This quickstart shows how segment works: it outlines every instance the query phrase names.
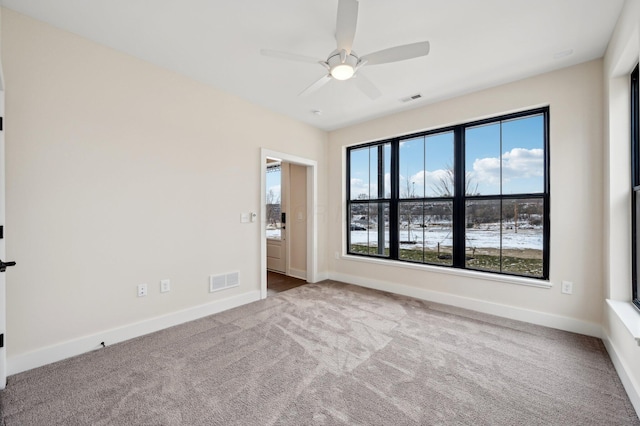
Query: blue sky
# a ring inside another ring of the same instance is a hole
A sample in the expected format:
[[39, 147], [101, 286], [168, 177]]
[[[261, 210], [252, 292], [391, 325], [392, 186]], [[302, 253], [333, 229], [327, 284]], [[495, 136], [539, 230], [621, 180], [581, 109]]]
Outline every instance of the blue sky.
[[281, 175], [280, 171], [276, 172], [266, 172], [266, 191], [267, 197], [270, 190], [274, 192], [274, 200], [280, 201], [281, 197]]
[[[493, 194], [538, 193], [543, 191], [543, 143], [543, 115], [537, 115], [467, 129], [465, 135], [466, 149], [465, 164], [469, 191], [485, 195]], [[400, 143], [400, 196], [405, 197], [413, 195], [417, 197], [442, 195], [443, 182], [450, 187], [451, 180], [448, 176], [453, 162], [453, 132], [449, 132], [405, 140]], [[351, 152], [351, 196], [356, 199], [359, 194], [370, 192], [374, 198], [377, 194], [377, 149], [362, 148]], [[390, 193], [389, 180], [389, 164], [385, 168], [385, 194]], [[389, 157], [387, 148], [386, 163]]]

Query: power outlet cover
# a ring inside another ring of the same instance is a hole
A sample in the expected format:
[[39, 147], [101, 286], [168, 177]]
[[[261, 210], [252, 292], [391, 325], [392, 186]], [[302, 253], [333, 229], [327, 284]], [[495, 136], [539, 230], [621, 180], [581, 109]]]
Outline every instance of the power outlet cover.
[[561, 292], [564, 294], [572, 294], [573, 290], [573, 283], [568, 281], [562, 281], [561, 288]]
[[160, 281], [160, 292], [162, 293], [171, 291], [170, 290], [170, 280], [168, 279], [164, 279]]
[[137, 287], [137, 296], [139, 297], [143, 297], [147, 296], [147, 284], [139, 284]]

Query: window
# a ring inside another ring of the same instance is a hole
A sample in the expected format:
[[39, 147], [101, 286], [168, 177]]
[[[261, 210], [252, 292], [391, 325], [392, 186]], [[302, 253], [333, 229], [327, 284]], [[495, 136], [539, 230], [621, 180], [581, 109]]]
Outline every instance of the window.
[[632, 298], [634, 305], [640, 309], [640, 302], [638, 292], [638, 269], [640, 265], [640, 237], [638, 233], [640, 225], [640, 135], [639, 111], [640, 101], [639, 76], [639, 69], [637, 65], [631, 74], [630, 85], [631, 91], [630, 95], [631, 101], [630, 109], [631, 113], [630, 121], [631, 127], [631, 168], [632, 206]]
[[347, 148], [347, 253], [355, 255], [548, 279], [549, 246], [548, 107], [535, 110]]
[[282, 227], [281, 218], [281, 163], [268, 163], [266, 171], [266, 218], [267, 222], [266, 227], [266, 237], [270, 239], [281, 239], [281, 231]]

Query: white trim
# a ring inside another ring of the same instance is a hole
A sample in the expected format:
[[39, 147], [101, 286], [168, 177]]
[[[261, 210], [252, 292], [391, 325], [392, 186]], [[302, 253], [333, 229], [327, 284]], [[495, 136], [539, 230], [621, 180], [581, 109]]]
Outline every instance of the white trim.
[[407, 296], [463, 308], [475, 311], [553, 328], [600, 338], [602, 334], [602, 325], [567, 317], [506, 305], [445, 293], [433, 291], [396, 283], [369, 279], [357, 276], [337, 273], [331, 273], [331, 279], [334, 280]]
[[607, 304], [618, 317], [625, 327], [633, 337], [638, 345], [640, 346], [640, 312], [634, 308], [631, 302], [618, 301], [609, 299], [606, 299]]
[[622, 358], [620, 358], [612, 342], [607, 334], [603, 332], [603, 342], [616, 371], [630, 400], [639, 418], [640, 416], [640, 388], [633, 378], [633, 377], [626, 373], [628, 370]]
[[262, 300], [267, 297], [266, 240], [266, 210], [264, 207], [266, 204], [266, 171], [267, 159], [276, 159], [282, 161], [307, 167], [307, 213], [308, 217], [307, 226], [307, 263], [306, 280], [310, 283], [314, 283], [318, 281], [317, 276], [317, 236], [318, 232], [317, 225], [317, 161], [304, 158], [281, 152], [275, 151], [265, 148], [261, 148], [260, 153], [260, 168], [261, 172], [260, 183], [260, 191], [261, 195], [260, 204], [260, 272], [260, 292]]
[[164, 315], [104, 331], [46, 347], [32, 352], [7, 358], [8, 374], [15, 374], [78, 355], [100, 348], [100, 342], [110, 345], [131, 339], [224, 311], [256, 301], [260, 299], [260, 291], [253, 291]]
[[330, 278], [330, 274], [327, 272], [321, 272], [323, 273], [318, 273], [316, 276], [316, 282], [320, 282], [331, 279]]
[[497, 274], [488, 272], [429, 265], [413, 263], [387, 259], [378, 259], [371, 257], [348, 255], [342, 255], [339, 257], [343, 260], [376, 264], [431, 272], [450, 275], [461, 276], [469, 278], [478, 279], [511, 284], [515, 284], [548, 289], [553, 287], [553, 283], [549, 281], [503, 274]]

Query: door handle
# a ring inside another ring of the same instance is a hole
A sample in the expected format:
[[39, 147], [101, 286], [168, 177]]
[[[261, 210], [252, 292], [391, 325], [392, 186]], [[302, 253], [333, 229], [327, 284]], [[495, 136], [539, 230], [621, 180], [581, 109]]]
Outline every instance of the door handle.
[[16, 262], [15, 261], [3, 262], [1, 259], [0, 261], [0, 272], [5, 272], [7, 267], [15, 266], [16, 264]]

